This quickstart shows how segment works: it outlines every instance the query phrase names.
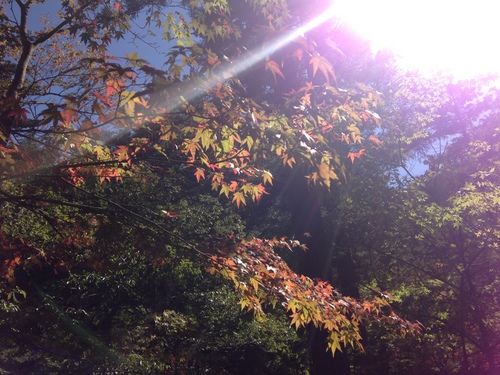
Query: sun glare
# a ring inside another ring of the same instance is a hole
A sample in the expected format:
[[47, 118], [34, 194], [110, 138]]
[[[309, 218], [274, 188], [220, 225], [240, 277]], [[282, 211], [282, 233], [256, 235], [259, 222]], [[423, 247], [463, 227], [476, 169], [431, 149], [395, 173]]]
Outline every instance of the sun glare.
[[497, 18], [500, 13], [500, 3], [489, 0], [415, 0], [411, 1], [397, 0], [337, 0], [332, 9], [335, 17], [346, 23], [370, 41], [374, 50], [389, 49], [398, 56], [403, 66], [412, 69], [417, 69], [426, 74], [436, 71], [448, 71], [458, 79], [470, 78], [477, 75], [493, 73], [500, 74], [500, 50], [498, 40], [500, 33], [500, 23]]

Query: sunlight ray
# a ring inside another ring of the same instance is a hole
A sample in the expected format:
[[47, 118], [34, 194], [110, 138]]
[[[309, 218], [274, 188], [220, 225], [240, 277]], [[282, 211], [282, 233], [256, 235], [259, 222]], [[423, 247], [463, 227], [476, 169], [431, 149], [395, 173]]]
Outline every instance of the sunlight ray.
[[[177, 98], [188, 100], [188, 102], [199, 97], [208, 89], [214, 88], [220, 83], [233, 78], [260, 63], [268, 56], [274, 52], [282, 48], [296, 39], [301, 36], [327, 21], [332, 19], [332, 7], [315, 18], [306, 24], [279, 38], [277, 38], [268, 43], [266, 47], [249, 51], [245, 54], [223, 64], [218, 73], [213, 75], [203, 82], [203, 88], [200, 87], [201, 82], [191, 80], [183, 82]], [[182, 103], [175, 101], [168, 110], [172, 110]]]

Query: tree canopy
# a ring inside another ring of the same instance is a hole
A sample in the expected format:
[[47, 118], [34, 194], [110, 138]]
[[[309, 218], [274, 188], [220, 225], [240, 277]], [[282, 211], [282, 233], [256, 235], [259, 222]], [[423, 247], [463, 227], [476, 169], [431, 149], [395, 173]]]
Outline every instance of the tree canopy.
[[[498, 91], [487, 91], [489, 80], [454, 83], [450, 77], [426, 78], [395, 68], [388, 54], [373, 55], [366, 44], [351, 31], [322, 17], [326, 1], [301, 2], [280, 0], [146, 1], [66, 1], [54, 2], [12, 0], [0, 6], [0, 207], [1, 280], [2, 372], [105, 373], [118, 370], [127, 373], [328, 374], [419, 373], [423, 362], [431, 373], [494, 374], [499, 365], [497, 296], [500, 266], [498, 262], [497, 113]], [[411, 162], [421, 164], [422, 173], [411, 172]], [[156, 52], [143, 54], [143, 47]]]

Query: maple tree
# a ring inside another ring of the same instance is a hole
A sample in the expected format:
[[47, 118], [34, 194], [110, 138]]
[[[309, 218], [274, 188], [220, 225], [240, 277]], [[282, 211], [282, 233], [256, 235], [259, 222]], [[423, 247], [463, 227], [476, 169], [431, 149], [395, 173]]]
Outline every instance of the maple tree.
[[[27, 29], [27, 20], [35, 6], [43, 6], [43, 2], [13, 1], [1, 8], [2, 32], [8, 35], [9, 48], [2, 49], [2, 57], [11, 69], [2, 82], [0, 142], [1, 204], [10, 209], [23, 208], [37, 214], [54, 229], [58, 244], [45, 240], [26, 244], [21, 233], [8, 225], [6, 214], [0, 234], [5, 245], [3, 269], [4, 300], [12, 300], [18, 292], [16, 275], [22, 270], [49, 264], [59, 273], [68, 273], [78, 262], [79, 252], [95, 244], [108, 217], [123, 216], [122, 222], [137, 222], [164, 233], [168, 241], [202, 256], [210, 271], [231, 280], [241, 296], [240, 305], [261, 317], [267, 306], [282, 304], [296, 329], [311, 324], [328, 332], [327, 347], [333, 353], [348, 346], [361, 348], [361, 323], [382, 321], [404, 333], [418, 331], [420, 327], [389, 312], [388, 300], [379, 296], [361, 301], [343, 296], [329, 284], [294, 273], [276, 252], [276, 246], [291, 246], [286, 240], [239, 240], [231, 245], [220, 239], [214, 244], [199, 246], [187, 240], [173, 228], [165, 228], [161, 220], [179, 218], [180, 213], [167, 207], [145, 214], [129, 208], [116, 197], [107, 197], [101, 190], [130, 179], [144, 183], [153, 178], [176, 179], [187, 174], [200, 184], [207, 182], [215, 194], [228, 199], [241, 209], [251, 202], [260, 202], [272, 187], [277, 166], [298, 169], [309, 187], [320, 186], [330, 189], [346, 176], [346, 165], [354, 163], [365, 154], [366, 144], [381, 145], [375, 134], [363, 136], [362, 127], [378, 125], [379, 119], [375, 112], [379, 94], [368, 86], [341, 86], [332, 63], [322, 51], [339, 52], [327, 41], [318, 47], [312, 40], [314, 36], [298, 36], [284, 45], [278, 43], [291, 29], [287, 4], [283, 1], [248, 1], [245, 5], [253, 14], [267, 45], [274, 46], [262, 57], [258, 51], [255, 30], [243, 30], [244, 22], [231, 17], [231, 3], [220, 0], [183, 2], [179, 4], [189, 12], [166, 9], [166, 14], [152, 1], [146, 20], [148, 27], [163, 28], [164, 37], [171, 42], [164, 70], [151, 66], [137, 52], [118, 58], [109, 55], [109, 46], [131, 30], [132, 16], [137, 12], [137, 3], [111, 1], [61, 2], [61, 20], [33, 33]], [[272, 77], [268, 95], [254, 95], [248, 80], [249, 74], [258, 72]], [[236, 43], [243, 34], [248, 35], [249, 49], [238, 48]], [[293, 71], [304, 71], [300, 80], [290, 80]], [[42, 190], [24, 182], [36, 178]]]

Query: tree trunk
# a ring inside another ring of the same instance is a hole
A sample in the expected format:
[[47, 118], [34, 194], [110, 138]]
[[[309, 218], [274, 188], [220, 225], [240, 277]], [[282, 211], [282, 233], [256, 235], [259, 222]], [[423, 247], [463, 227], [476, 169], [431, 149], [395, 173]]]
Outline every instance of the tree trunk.
[[[335, 249], [330, 237], [325, 231], [324, 225], [321, 213], [321, 195], [316, 188], [308, 186], [303, 173], [297, 169], [292, 170], [288, 178], [285, 192], [292, 216], [294, 234], [296, 239], [307, 245], [308, 250], [300, 254], [298, 267], [297, 271], [311, 278], [320, 278], [327, 281], [332, 282], [332, 260]], [[310, 336], [309, 349], [313, 375], [350, 375], [350, 364], [346, 350], [336, 353], [333, 357], [331, 352], [326, 350], [326, 344], [327, 332], [313, 328], [309, 330]]]

